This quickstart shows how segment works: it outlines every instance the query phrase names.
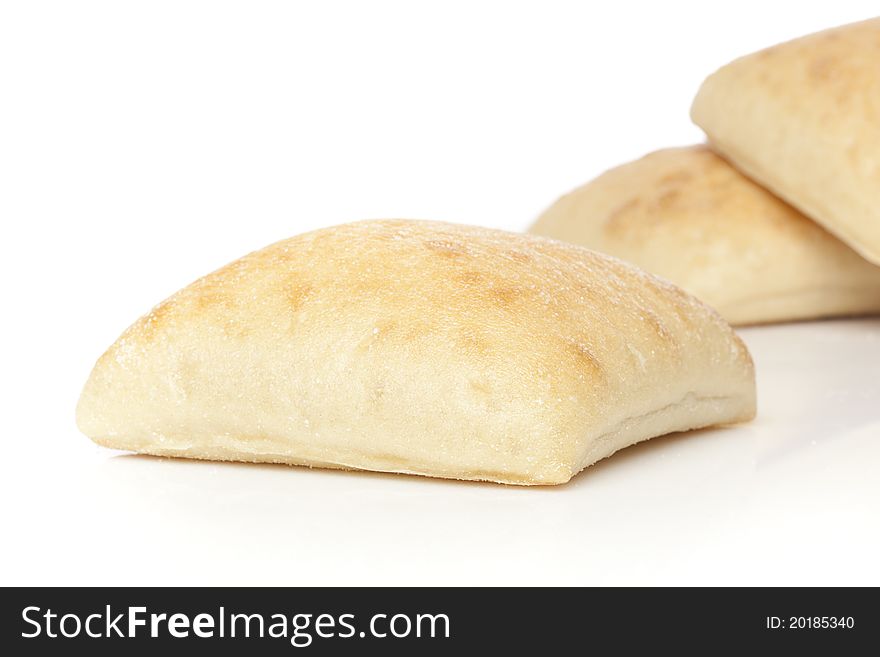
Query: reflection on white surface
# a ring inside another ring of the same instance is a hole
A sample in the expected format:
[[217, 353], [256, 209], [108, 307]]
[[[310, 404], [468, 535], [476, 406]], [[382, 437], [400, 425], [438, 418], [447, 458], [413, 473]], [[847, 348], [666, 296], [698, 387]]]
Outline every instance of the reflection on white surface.
[[[737, 427], [677, 434], [630, 448], [585, 471], [565, 487], [523, 488], [432, 480], [414, 477], [265, 466], [178, 461], [94, 452], [90, 463], [70, 465], [61, 476], [68, 495], [55, 502], [71, 513], [39, 508], [18, 520], [36, 531], [19, 544], [29, 560], [40, 559], [44, 581], [72, 583], [327, 584], [442, 584], [793, 583], [880, 584], [876, 556], [880, 543], [880, 319], [753, 328], [742, 331], [758, 366], [759, 416], [755, 422]], [[6, 579], [34, 583], [33, 573], [13, 572]], [[39, 524], [40, 517], [55, 517], [51, 530]]]

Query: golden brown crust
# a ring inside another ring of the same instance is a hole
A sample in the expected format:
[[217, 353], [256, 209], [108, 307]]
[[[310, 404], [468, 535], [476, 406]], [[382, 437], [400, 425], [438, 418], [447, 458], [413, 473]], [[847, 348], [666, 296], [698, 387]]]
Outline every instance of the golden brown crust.
[[519, 483], [561, 483], [590, 463], [632, 442], [674, 430], [747, 419], [754, 413], [753, 371], [748, 351], [712, 310], [678, 289], [618, 261], [552, 240], [451, 224], [397, 220], [353, 223], [302, 235], [254, 252], [183, 289], [130, 327], [100, 360], [84, 390], [77, 415], [81, 430], [102, 444], [148, 453], [337, 466]]
[[536, 222], [529, 232], [575, 243], [622, 258], [674, 282], [716, 308], [730, 323], [749, 324], [880, 312], [880, 270], [789, 205], [747, 178], [703, 145], [658, 151], [609, 171], [557, 201]]
[[880, 264], [880, 127], [880, 17], [814, 34], [743, 57], [720, 69], [704, 82], [690, 112], [695, 122], [706, 131], [714, 147], [743, 171], [833, 232], [868, 259]]

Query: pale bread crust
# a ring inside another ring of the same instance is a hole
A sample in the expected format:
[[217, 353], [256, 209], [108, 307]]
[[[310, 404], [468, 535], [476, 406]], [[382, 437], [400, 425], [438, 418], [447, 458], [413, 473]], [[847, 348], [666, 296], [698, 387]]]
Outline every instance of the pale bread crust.
[[612, 258], [552, 240], [480, 228], [421, 221], [393, 220], [346, 224], [287, 239], [242, 258], [183, 289], [132, 325], [98, 361], [83, 391], [77, 413], [79, 428], [100, 445], [147, 454], [360, 469], [517, 484], [565, 483], [582, 468], [630, 444], [668, 432], [750, 419], [756, 411], [753, 364], [745, 346], [713, 310], [671, 285]]
[[880, 312], [880, 267], [874, 266], [791, 206], [748, 179], [704, 145], [658, 151], [611, 170], [558, 200], [529, 228], [532, 233], [568, 241], [627, 260], [684, 288], [715, 308], [732, 324], [744, 325]]
[[691, 108], [692, 120], [706, 132], [713, 146], [742, 171], [820, 223], [868, 259], [880, 265], [880, 62], [880, 17], [814, 34], [743, 57], [720, 69], [704, 82]]

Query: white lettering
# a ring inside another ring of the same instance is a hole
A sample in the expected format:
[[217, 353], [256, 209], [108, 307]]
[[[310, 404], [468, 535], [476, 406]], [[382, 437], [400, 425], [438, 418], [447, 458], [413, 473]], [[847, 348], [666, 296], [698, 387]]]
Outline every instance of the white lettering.
[[29, 606], [22, 610], [22, 618], [25, 622], [29, 623], [35, 627], [36, 631], [30, 634], [23, 632], [21, 636], [24, 638], [33, 638], [38, 636], [41, 632], [41, 625], [36, 621], [28, 617], [29, 612], [33, 610], [40, 612], [40, 607]]

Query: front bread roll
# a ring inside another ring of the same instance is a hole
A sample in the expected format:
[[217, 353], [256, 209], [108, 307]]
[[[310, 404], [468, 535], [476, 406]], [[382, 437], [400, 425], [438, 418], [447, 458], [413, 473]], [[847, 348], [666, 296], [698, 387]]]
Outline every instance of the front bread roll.
[[713, 146], [740, 169], [826, 227], [868, 259], [880, 264], [880, 18], [814, 34], [746, 56], [720, 69], [704, 82], [691, 109], [693, 121], [705, 130]]
[[536, 221], [530, 232], [575, 243], [625, 259], [674, 283], [716, 308], [732, 324], [750, 324], [880, 312], [880, 268], [871, 264], [798, 211], [747, 178], [703, 145], [659, 151], [614, 169], [558, 200]]
[[294, 237], [246, 256], [184, 288], [132, 325], [98, 361], [82, 393], [77, 412], [80, 430], [103, 446], [156, 455], [372, 470], [519, 484], [560, 484], [588, 465], [630, 444], [668, 432], [750, 419], [756, 413], [753, 365], [745, 346], [714, 311], [673, 286], [614, 259], [548, 239], [443, 223], [397, 220], [347, 224]]

